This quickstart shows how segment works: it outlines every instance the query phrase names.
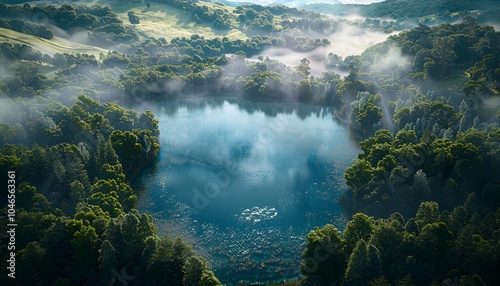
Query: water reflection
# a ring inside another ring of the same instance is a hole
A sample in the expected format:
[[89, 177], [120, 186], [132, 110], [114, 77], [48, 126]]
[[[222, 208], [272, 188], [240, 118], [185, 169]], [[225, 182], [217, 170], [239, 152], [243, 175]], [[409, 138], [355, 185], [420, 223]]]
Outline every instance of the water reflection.
[[338, 200], [345, 189], [342, 177], [343, 170], [359, 152], [349, 140], [346, 130], [335, 122], [330, 109], [298, 104], [278, 104], [205, 98], [198, 100], [169, 102], [155, 111], [160, 121], [162, 147], [160, 157], [156, 164], [143, 174], [136, 187], [144, 188], [144, 194], [139, 200], [139, 209], [154, 213], [161, 232], [173, 236], [180, 236], [197, 246], [197, 251], [208, 257], [219, 278], [226, 284], [235, 284], [240, 280], [266, 281], [297, 276], [304, 235], [315, 226], [343, 219]]
[[[202, 109], [220, 109], [223, 105], [228, 103], [237, 106], [239, 111], [243, 111], [250, 115], [257, 113], [262, 113], [267, 116], [274, 117], [280, 114], [294, 114], [301, 119], [305, 119], [310, 116], [314, 116], [324, 118], [331, 115], [333, 108], [326, 106], [308, 105], [294, 102], [282, 103], [255, 101], [251, 101], [239, 98], [225, 98], [203, 97], [194, 96], [196, 97], [184, 97], [178, 100], [170, 100], [162, 103], [155, 107], [149, 106], [145, 106], [149, 109], [154, 109], [156, 114], [159, 114], [175, 116], [178, 111], [185, 109], [190, 112]], [[138, 110], [142, 110], [139, 106]]]

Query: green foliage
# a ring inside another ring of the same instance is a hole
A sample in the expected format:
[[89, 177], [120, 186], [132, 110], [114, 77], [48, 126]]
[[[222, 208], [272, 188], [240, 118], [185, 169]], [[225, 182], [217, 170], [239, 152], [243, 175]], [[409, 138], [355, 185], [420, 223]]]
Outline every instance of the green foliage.
[[415, 218], [417, 222], [420, 226], [420, 228], [428, 224], [433, 223], [438, 221], [439, 213], [439, 207], [437, 203], [435, 202], [422, 202], [416, 214]]
[[359, 110], [357, 115], [356, 120], [361, 127], [364, 134], [372, 134], [375, 124], [378, 124], [382, 116], [382, 108], [379, 107], [370, 102], [364, 104], [360, 110]]
[[[206, 263], [193, 255], [194, 251], [179, 239], [172, 241], [163, 237], [165, 247], [161, 247], [157, 237], [158, 231], [150, 215], [138, 213], [135, 208], [136, 196], [126, 179], [126, 172], [134, 173], [139, 171], [156, 157], [159, 147], [157, 142], [158, 122], [150, 111], [140, 115], [113, 103], [102, 104], [90, 97], [81, 95], [76, 98], [75, 103], [68, 107], [53, 99], [14, 99], [6, 101], [9, 110], [1, 124], [6, 131], [0, 150], [0, 171], [16, 170], [17, 189], [16, 198], [16, 222], [18, 222], [16, 248], [18, 255], [18, 270], [30, 274], [20, 278], [20, 283], [46, 285], [107, 284], [119, 274], [129, 278], [139, 277], [161, 285], [168, 284], [173, 276], [180, 285], [187, 277], [188, 261], [202, 261], [192, 272], [197, 280], [191, 285], [221, 285]], [[19, 129], [29, 130], [30, 136], [15, 138], [9, 131], [17, 133]], [[49, 141], [45, 135], [48, 129], [56, 131]], [[165, 264], [170, 271], [166, 276], [162, 272]], [[156, 269], [153, 276], [148, 268]], [[0, 254], [7, 255], [5, 247]]]
[[[499, 172], [498, 155], [491, 156], [491, 148], [485, 140], [489, 133], [472, 129], [458, 136], [457, 140], [422, 137], [418, 138], [413, 130], [402, 130], [397, 133], [394, 140], [390, 141], [391, 135], [385, 131], [378, 131], [375, 136], [360, 143], [363, 153], [359, 155], [359, 159], [346, 169], [345, 174], [346, 182], [353, 195], [354, 205], [372, 215], [387, 215], [392, 211], [403, 211], [406, 216], [417, 210], [421, 200], [426, 200], [433, 198], [442, 205], [449, 209], [463, 203], [468, 193], [475, 193], [480, 203], [496, 208], [500, 205], [498, 200], [485, 200], [490, 193], [488, 184], [497, 184], [498, 178], [494, 177], [493, 172]], [[430, 143], [423, 143], [426, 139]], [[486, 166], [483, 162], [489, 162]], [[380, 206], [388, 208], [384, 210]]]
[[81, 229], [75, 232], [71, 241], [71, 244], [73, 248], [73, 258], [75, 262], [76, 267], [82, 270], [92, 270], [96, 269], [97, 263], [97, 247], [98, 237], [95, 230], [92, 226], [87, 226], [83, 225]]
[[[199, 25], [209, 25], [223, 33], [237, 25], [250, 39], [208, 38], [198, 35], [167, 40], [151, 38], [141, 41], [108, 6], [63, 4], [59, 7], [39, 5], [10, 6], [0, 3], [0, 26], [30, 34], [50, 38], [52, 25], [66, 31], [77, 29], [87, 31], [87, 39], [91, 45], [108, 46], [119, 42], [122, 53], [112, 52], [97, 57], [85, 54], [62, 54], [46, 55], [26, 45], [0, 43], [0, 58], [8, 75], [0, 80], [0, 89], [13, 100], [5, 99], [8, 106], [0, 117], [0, 171], [19, 170], [18, 205], [19, 211], [19, 269], [33, 269], [33, 279], [40, 284], [107, 284], [118, 271], [152, 284], [220, 285], [204, 260], [195, 257], [191, 249], [180, 240], [160, 239], [151, 216], [135, 212], [136, 197], [128, 182], [158, 154], [158, 121], [150, 111], [139, 114], [112, 103], [115, 98], [135, 104], [200, 93], [218, 96], [242, 96], [254, 100], [296, 101], [331, 106], [341, 118], [350, 119], [350, 129], [360, 141], [362, 153], [345, 172], [346, 182], [352, 194], [350, 209], [358, 213], [348, 222], [343, 235], [331, 224], [308, 233], [301, 269], [306, 283], [360, 285], [425, 285], [442, 282], [469, 285], [498, 285], [498, 239], [500, 151], [499, 109], [494, 105], [499, 93], [500, 70], [499, 35], [493, 27], [480, 25], [470, 14], [482, 15], [487, 1], [441, 2], [424, 10], [414, 9], [415, 1], [389, 1], [361, 8], [360, 12], [372, 15], [421, 17], [421, 23], [464, 17], [461, 23], [429, 26], [421, 24], [365, 51], [362, 55], [343, 58], [332, 54], [326, 58], [326, 67], [344, 69], [349, 74], [343, 79], [332, 71], [310, 76], [310, 61], [304, 58], [297, 67], [291, 68], [275, 60], [261, 57], [256, 62], [243, 60], [273, 46], [303, 52], [331, 44], [329, 40], [295, 35], [298, 29], [306, 34], [326, 34], [337, 28], [338, 23], [309, 12], [281, 6], [247, 5], [235, 8], [233, 15], [220, 5], [208, 7], [196, 1], [168, 0], [166, 4], [181, 9]], [[391, 21], [367, 19], [358, 25], [387, 30], [405, 27], [406, 20]], [[128, 14], [131, 24], [139, 25], [139, 18], [132, 12]], [[44, 15], [43, 24], [29, 22], [37, 15]], [[369, 217], [387, 217], [393, 210], [401, 213], [384, 220]], [[393, 56], [398, 64], [386, 66]], [[101, 104], [96, 98], [105, 98], [109, 103]]]
[[[310, 279], [322, 285], [330, 285], [333, 283], [340, 283], [347, 265], [347, 257], [344, 250], [345, 246], [345, 241], [341, 238], [340, 233], [333, 225], [326, 225], [322, 228], [316, 228], [307, 235], [306, 240], [306, 248], [302, 254], [301, 273], [306, 276], [306, 280]], [[316, 281], [317, 277], [321, 277], [319, 281]]]
[[[433, 201], [423, 202], [415, 217], [410, 218], [406, 224], [401, 214], [395, 213], [386, 219], [373, 219], [361, 213], [356, 214], [347, 224], [344, 234], [346, 246], [337, 250], [343, 252], [334, 254], [348, 258], [343, 267], [344, 275], [334, 283], [345, 285], [428, 285], [436, 282], [445, 284], [460, 281], [466, 285], [484, 285], [495, 284], [498, 279], [496, 272], [498, 254], [494, 248], [500, 237], [491, 235], [498, 232], [494, 217], [500, 210], [479, 214], [474, 206], [473, 195], [465, 203], [450, 214], [446, 210], [440, 213], [438, 204]], [[318, 238], [321, 229], [317, 228], [307, 236], [306, 247], [304, 251], [302, 265], [307, 265], [311, 256], [305, 256], [306, 253], [310, 254], [315, 241], [311, 238]], [[351, 239], [355, 224], [368, 231], [357, 232], [363, 234], [357, 236], [364, 238], [357, 240]], [[484, 228], [478, 228], [478, 221], [482, 220], [491, 226]], [[304, 285], [314, 280], [303, 271], [306, 277]], [[354, 248], [349, 248], [348, 240], [354, 241]], [[324, 281], [320, 275], [313, 281]], [[325, 229], [336, 229], [328, 224]], [[460, 221], [460, 227], [454, 226]], [[332, 265], [330, 269], [339, 269]], [[470, 209], [470, 213], [464, 210]]]
[[373, 223], [373, 219], [362, 213], [356, 213], [352, 218], [347, 225], [344, 234], [344, 239], [349, 253], [360, 241], [369, 241], [373, 231], [374, 226]]
[[99, 256], [98, 260], [99, 262], [99, 269], [102, 274], [104, 281], [111, 279], [111, 274], [113, 269], [116, 269], [117, 265], [117, 252], [112, 245], [109, 240], [104, 240], [99, 250]]
[[51, 40], [54, 36], [54, 32], [46, 27], [45, 25], [31, 22], [32, 21], [25, 21], [21, 19], [15, 19], [10, 20], [8, 19], [0, 19], [0, 27], [3, 28], [10, 29], [27, 34], [36, 36]]
[[380, 276], [381, 270], [380, 254], [377, 248], [372, 245], [367, 244], [364, 240], [360, 240], [356, 245], [349, 259], [348, 266], [346, 270], [345, 277], [345, 281], [344, 285], [367, 285], [371, 281]]
[[322, 11], [329, 10], [335, 15], [342, 15], [346, 13], [356, 12], [364, 17], [381, 18], [389, 18], [402, 20], [406, 18], [419, 18], [423, 21], [429, 21], [429, 18], [436, 17], [449, 22], [456, 20], [457, 15], [460, 16], [469, 15], [473, 11], [482, 15], [484, 13], [486, 19], [494, 11], [498, 10], [498, 3], [490, 0], [468, 1], [441, 0], [437, 1], [426, 0], [422, 1], [410, 0], [411, 1], [399, 0], [394, 0], [385, 2], [376, 2], [369, 5], [332, 5], [325, 7], [320, 5], [309, 7], [314, 11], [322, 9]]
[[50, 274], [47, 270], [46, 251], [38, 242], [30, 242], [27, 246], [18, 253], [19, 257], [18, 268], [17, 268], [20, 273], [30, 273], [30, 275], [17, 277], [22, 283], [26, 283], [28, 284], [33, 283], [33, 281], [41, 282], [48, 278]]
[[[76, 29], [81, 29], [89, 31], [87, 35], [89, 41], [97, 46], [103, 46], [114, 45], [113, 41], [124, 42], [138, 39], [137, 35], [127, 30], [117, 14], [111, 11], [110, 6], [94, 5], [84, 5], [64, 4], [58, 7], [47, 5], [38, 5], [31, 7], [30, 5], [16, 6], [3, 5], [0, 9], [0, 15], [2, 19], [0, 26], [33, 35], [45, 38], [50, 40], [54, 35], [53, 28], [54, 26], [65, 31], [70, 31]], [[35, 19], [41, 23], [34, 23], [22, 19]]]
[[142, 156], [142, 149], [139, 139], [136, 135], [129, 131], [122, 132], [122, 131], [115, 130], [110, 136], [110, 140], [112, 144], [113, 148], [120, 159], [121, 163], [128, 168], [132, 166], [136, 162], [140, 160]]
[[[461, 24], [428, 27], [423, 25], [391, 37], [390, 41], [368, 49], [360, 56], [343, 60], [342, 64], [349, 67], [351, 73], [337, 87], [336, 93], [341, 96], [343, 102], [350, 104], [351, 129], [359, 138], [367, 138], [359, 143], [363, 153], [346, 170], [344, 176], [352, 194], [351, 210], [366, 212], [356, 214], [347, 224], [344, 236], [343, 257], [348, 258], [344, 274], [336, 283], [348, 285], [426, 285], [440, 282], [471, 285], [498, 284], [496, 269], [497, 252], [491, 248], [498, 243], [497, 224], [492, 213], [500, 207], [498, 192], [499, 157], [497, 153], [498, 105], [486, 112], [485, 106], [479, 103], [478, 97], [491, 98], [498, 95], [496, 74], [498, 35], [491, 27], [481, 26], [472, 18], [465, 18]], [[403, 56], [409, 57], [411, 64], [394, 72], [399, 67], [393, 67], [390, 75], [384, 74], [380, 59], [389, 54], [395, 46], [400, 47]], [[309, 233], [302, 265], [310, 265], [311, 249]], [[387, 219], [371, 219], [368, 215], [384, 217], [397, 210], [409, 218], [406, 222], [399, 213]], [[305, 284], [323, 280], [306, 276]], [[432, 86], [438, 79], [444, 88]], [[467, 72], [469, 79], [458, 74]], [[484, 47], [478, 50], [478, 42]], [[413, 84], [401, 84], [407, 80]]]

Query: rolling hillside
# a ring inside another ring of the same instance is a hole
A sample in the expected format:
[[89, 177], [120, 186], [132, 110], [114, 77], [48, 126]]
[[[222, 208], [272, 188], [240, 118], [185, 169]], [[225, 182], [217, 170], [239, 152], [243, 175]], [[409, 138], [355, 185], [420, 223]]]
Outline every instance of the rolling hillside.
[[0, 42], [3, 42], [19, 44], [24, 44], [32, 47], [35, 49], [52, 56], [56, 53], [84, 53], [97, 56], [101, 53], [107, 53], [108, 50], [88, 45], [77, 43], [73, 41], [57, 37], [50, 40], [39, 37], [18, 32], [8, 29], [0, 28]]
[[[134, 27], [141, 37], [145, 38], [154, 37], [156, 38], [163, 37], [168, 40], [177, 37], [189, 37], [193, 34], [198, 34], [206, 38], [223, 37], [227, 37], [231, 39], [244, 39], [248, 38], [238, 27], [238, 23], [232, 19], [230, 30], [220, 30], [214, 29], [210, 23], [195, 23], [192, 19], [190, 14], [169, 5], [153, 2], [150, 8], [147, 8], [145, 3], [135, 3], [124, 5], [122, 3], [112, 2], [110, 6], [114, 12], [118, 14], [121, 20], [130, 27], [134, 26], [128, 20], [128, 12], [132, 11], [139, 17], [140, 23]], [[234, 7], [216, 5], [208, 2], [200, 2], [201, 5], [207, 6], [209, 10], [220, 9], [227, 13], [232, 14]]]

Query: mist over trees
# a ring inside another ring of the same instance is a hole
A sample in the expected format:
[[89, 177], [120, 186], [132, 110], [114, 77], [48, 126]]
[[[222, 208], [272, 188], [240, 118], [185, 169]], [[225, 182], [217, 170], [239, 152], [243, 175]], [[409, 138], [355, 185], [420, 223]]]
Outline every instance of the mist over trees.
[[[342, 83], [373, 88], [344, 94], [351, 97], [350, 110], [351, 127], [360, 140], [362, 152], [344, 174], [351, 195], [345, 198], [345, 205], [354, 215], [342, 235], [330, 224], [307, 235], [306, 249], [303, 254], [303, 265], [317, 265], [317, 267], [301, 268], [307, 285], [328, 285], [335, 283], [346, 285], [425, 285], [433, 284], [454, 285], [492, 285], [498, 283], [498, 231], [497, 220], [500, 204], [500, 182], [497, 175], [500, 171], [499, 143], [498, 66], [498, 49], [485, 47], [497, 47], [500, 37], [493, 27], [478, 25], [475, 19], [467, 17], [460, 23], [453, 25], [448, 24], [432, 27], [422, 26], [390, 37], [388, 41], [370, 48], [350, 62], [350, 74]], [[335, 229], [335, 242], [316, 244], [315, 235], [327, 229]], [[321, 274], [323, 268], [345, 270], [334, 277]], [[489, 35], [487, 40], [480, 40], [480, 35]], [[383, 63], [393, 60], [392, 67]], [[479, 49], [479, 42], [488, 44]], [[394, 46], [402, 52], [394, 53]], [[358, 237], [352, 240], [352, 232]]]
[[[18, 226], [17, 230], [18, 268], [20, 272], [32, 274], [17, 277], [19, 284], [29, 284], [35, 281], [49, 285], [61, 283], [72, 284], [107, 284], [119, 274], [142, 283], [163, 284], [166, 280], [179, 285], [188, 279], [191, 284], [220, 285], [204, 260], [195, 256], [191, 248], [179, 239], [175, 240], [159, 236], [150, 214], [140, 214], [136, 209], [136, 195], [129, 184], [138, 171], [157, 156], [159, 148], [157, 141], [158, 123], [150, 111], [140, 114], [112, 103], [102, 104], [82, 94], [70, 108], [51, 98], [2, 100], [3, 105], [14, 111], [18, 118], [3, 118], [0, 126], [8, 131], [2, 139], [0, 158], [0, 169], [4, 172], [15, 169], [19, 183], [16, 204]], [[171, 273], [166, 273], [158, 269], [170, 269]], [[8, 193], [4, 185], [1, 192]], [[13, 127], [9, 122], [17, 122]], [[6, 247], [1, 253], [5, 256]]]
[[494, 23], [499, 24], [497, 15], [500, 10], [500, 4], [496, 1], [490, 0], [468, 1], [444, 0], [387, 0], [373, 3], [369, 5], [357, 4], [334, 4], [318, 3], [301, 5], [300, 7], [312, 11], [325, 13], [336, 16], [357, 15], [364, 17], [368, 17], [363, 21], [369, 25], [381, 25], [388, 31], [396, 27], [406, 26], [411, 23], [414, 25], [419, 23], [429, 25], [433, 25], [445, 23], [452, 23], [466, 16], [472, 16], [477, 18], [481, 24]]
[[0, 3], [0, 17], [2, 17], [2, 21], [0, 21], [0, 27], [10, 29], [24, 33], [50, 39], [54, 36], [56, 32], [70, 35], [82, 30], [88, 31], [84, 37], [82, 34], [80, 41], [86, 42], [96, 46], [103, 47], [118, 43], [128, 43], [134, 40], [138, 40], [138, 36], [136, 32], [130, 29], [126, 28], [123, 22], [116, 13], [112, 12], [110, 7], [97, 4], [93, 5], [82, 5], [64, 4], [58, 7], [49, 5], [47, 6], [41, 5], [33, 6], [26, 4], [22, 6], [18, 5], [8, 5], [4, 3]]
[[[107, 48], [117, 45], [120, 49], [98, 54], [57, 52], [50, 55], [29, 45], [6, 41], [0, 42], [0, 174], [15, 169], [18, 177], [17, 203], [19, 272], [32, 273], [19, 278], [20, 285], [38, 281], [40, 285], [69, 284], [107, 284], [118, 276], [149, 284], [220, 285], [206, 261], [181, 240], [159, 236], [151, 215], [139, 213], [136, 208], [137, 195], [130, 184], [143, 168], [156, 158], [160, 147], [158, 122], [151, 110], [141, 113], [128, 109], [144, 103], [157, 103], [188, 96], [240, 97], [259, 102], [297, 102], [327, 106], [350, 131], [362, 151], [343, 176], [350, 191], [342, 198], [346, 212], [353, 218], [345, 225], [316, 227], [306, 237], [300, 268], [304, 285], [499, 285], [500, 167], [500, 33], [491, 26], [479, 24], [469, 10], [480, 5], [479, 20], [487, 19], [491, 11], [485, 8], [494, 1], [463, 1], [463, 7], [448, 11], [438, 5], [430, 6], [441, 17], [461, 17], [458, 23], [429, 26], [421, 23], [365, 50], [361, 55], [342, 57], [332, 53], [324, 59], [325, 72], [312, 75], [310, 59], [303, 58], [297, 66], [291, 67], [268, 57], [247, 60], [270, 47], [287, 48], [296, 52], [312, 51], [335, 44], [326, 38], [340, 23], [311, 12], [283, 6], [242, 5], [230, 13], [216, 5], [206, 6], [201, 1], [173, 1], [164, 2], [187, 13], [196, 25], [209, 25], [221, 33], [238, 28], [249, 38], [209, 37], [199, 34], [169, 38], [141, 38], [133, 26], [142, 26], [137, 14], [129, 11], [129, 23], [124, 23], [108, 5], [0, 5], [0, 27], [49, 40], [62, 31], [84, 30], [86, 43]], [[421, 10], [400, 5], [402, 1], [388, 1], [365, 8], [371, 16], [412, 16]], [[404, 21], [387, 22], [370, 19], [357, 24], [363, 27], [385, 30], [407, 27]], [[377, 8], [393, 3], [395, 9], [388, 11]], [[2, 197], [2, 211], [6, 213], [6, 200]], [[151, 10], [162, 1], [152, 1]]]
[[[493, 234], [498, 230], [498, 211], [484, 212], [477, 203], [475, 194], [471, 194], [463, 204], [454, 208], [451, 212], [441, 210], [437, 202], [425, 201], [421, 203], [416, 213], [407, 220], [398, 212], [376, 220], [361, 213], [356, 213], [348, 223], [341, 238], [341, 233], [331, 224], [310, 232], [307, 236], [306, 248], [303, 254], [303, 262], [301, 270], [305, 277], [303, 285], [330, 285], [334, 283], [345, 285], [430, 285], [434, 284], [453, 285], [494, 285], [498, 279], [498, 254], [495, 249], [499, 238]], [[328, 275], [323, 274], [322, 269], [335, 269], [335, 272], [330, 271]]]

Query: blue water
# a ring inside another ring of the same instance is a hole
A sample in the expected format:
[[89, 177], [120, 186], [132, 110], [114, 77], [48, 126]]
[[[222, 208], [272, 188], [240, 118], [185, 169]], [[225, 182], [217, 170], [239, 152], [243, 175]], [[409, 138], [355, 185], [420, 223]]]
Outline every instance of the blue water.
[[266, 282], [297, 278], [300, 274], [299, 267], [305, 236], [312, 228], [329, 223], [343, 225], [345, 220], [339, 200], [347, 188], [342, 177], [344, 170], [360, 152], [351, 141], [345, 128], [335, 121], [331, 110], [321, 107], [297, 104], [254, 103], [242, 100], [210, 99], [189, 101], [169, 101], [153, 110], [160, 121], [160, 135], [161, 150], [158, 160], [144, 172], [136, 183], [135, 188], [143, 191], [138, 200], [138, 208], [142, 211], [153, 213], [161, 233], [174, 237], [181, 237], [188, 242], [194, 244], [198, 254], [206, 257], [221, 282], [230, 285], [243, 281]]

